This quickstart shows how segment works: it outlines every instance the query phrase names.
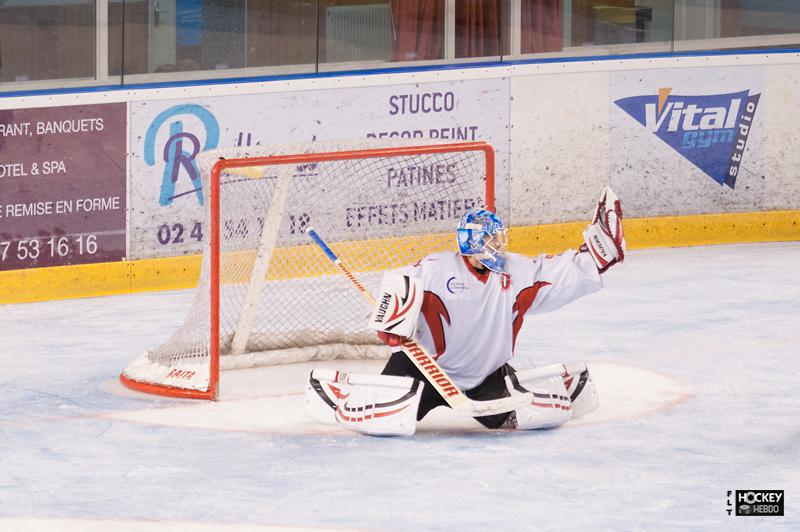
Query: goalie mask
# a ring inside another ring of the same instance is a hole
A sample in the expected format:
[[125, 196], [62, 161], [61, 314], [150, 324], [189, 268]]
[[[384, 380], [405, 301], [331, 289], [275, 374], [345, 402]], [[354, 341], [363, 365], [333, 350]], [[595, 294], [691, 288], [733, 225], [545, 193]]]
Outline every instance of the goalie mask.
[[506, 235], [506, 230], [498, 216], [487, 209], [477, 208], [468, 211], [464, 214], [457, 229], [457, 239], [459, 250], [462, 255], [475, 257], [479, 262], [492, 271], [503, 273], [505, 260], [503, 253], [507, 242]]

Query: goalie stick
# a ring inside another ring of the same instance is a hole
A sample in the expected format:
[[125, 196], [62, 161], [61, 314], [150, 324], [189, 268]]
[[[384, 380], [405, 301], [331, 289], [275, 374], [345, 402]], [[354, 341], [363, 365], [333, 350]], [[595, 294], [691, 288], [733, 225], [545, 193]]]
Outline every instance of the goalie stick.
[[[492, 400], [478, 401], [468, 398], [464, 393], [450, 378], [423, 346], [409, 338], [402, 343], [403, 351], [422, 373], [430, 384], [438, 391], [452, 409], [461, 414], [471, 417], [478, 417], [509, 412], [533, 402], [533, 396], [530, 392], [521, 393], [509, 388], [510, 396]], [[312, 227], [307, 227], [306, 232], [313, 241], [318, 245], [329, 259], [337, 266], [359, 291], [363, 297], [370, 305], [374, 306], [376, 301], [374, 297], [351, 271], [337, 256]]]

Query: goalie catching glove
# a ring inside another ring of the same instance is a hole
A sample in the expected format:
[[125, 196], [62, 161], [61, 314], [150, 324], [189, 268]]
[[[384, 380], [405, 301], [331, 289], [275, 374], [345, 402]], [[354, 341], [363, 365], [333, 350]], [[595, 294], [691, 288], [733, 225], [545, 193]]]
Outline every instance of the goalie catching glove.
[[384, 276], [379, 297], [378, 297], [370, 319], [370, 327], [377, 332], [378, 339], [391, 347], [399, 347], [406, 338], [413, 338], [424, 295], [423, 285], [420, 280], [393, 272], [387, 272]]
[[605, 187], [598, 202], [591, 224], [583, 232], [585, 248], [591, 255], [597, 266], [598, 270], [602, 273], [615, 264], [624, 260], [626, 249], [626, 243], [623, 232], [621, 203], [613, 191], [609, 187]]

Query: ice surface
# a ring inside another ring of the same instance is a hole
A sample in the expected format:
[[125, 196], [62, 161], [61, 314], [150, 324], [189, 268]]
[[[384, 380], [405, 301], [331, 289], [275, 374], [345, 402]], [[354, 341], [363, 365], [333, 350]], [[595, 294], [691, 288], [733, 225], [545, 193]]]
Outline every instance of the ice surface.
[[[414, 438], [373, 438], [313, 424], [299, 416], [303, 375], [309, 366], [225, 373], [221, 401], [216, 404], [149, 397], [122, 389], [115, 381], [120, 370], [135, 356], [162, 343], [181, 323], [192, 297], [189, 291], [142, 294], [0, 307], [0, 388], [0, 530], [178, 530], [210, 532], [319, 529], [348, 530], [800, 530], [800, 400], [796, 392], [800, 373], [800, 243], [784, 243], [635, 251], [605, 276], [606, 288], [557, 312], [527, 320], [519, 341], [518, 365], [536, 365], [569, 360], [589, 360], [603, 403], [597, 413], [548, 432], [488, 432], [442, 408], [424, 422]], [[726, 515], [727, 491], [739, 489], [785, 489], [786, 517], [749, 518]], [[376, 363], [365, 363], [360, 370], [377, 371]]]

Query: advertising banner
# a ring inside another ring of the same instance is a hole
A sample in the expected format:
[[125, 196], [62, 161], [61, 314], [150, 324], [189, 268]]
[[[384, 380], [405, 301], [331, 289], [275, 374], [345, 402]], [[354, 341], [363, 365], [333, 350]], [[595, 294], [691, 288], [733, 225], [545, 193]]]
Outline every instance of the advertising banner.
[[[618, 188], [630, 191], [641, 208], [638, 214], [655, 215], [673, 215], [744, 210], [758, 210], [765, 183], [762, 113], [759, 108], [764, 98], [764, 69], [758, 66], [747, 66], [617, 72], [612, 74], [612, 134], [611, 165], [613, 180]], [[674, 200], [680, 194], [681, 201]]]
[[508, 80], [498, 79], [306, 91], [202, 98], [177, 101], [144, 101], [131, 103], [131, 187], [131, 259], [201, 253], [204, 234], [201, 180], [195, 157], [203, 150], [241, 146], [262, 146], [324, 141], [358, 140], [427, 142], [431, 140], [446, 142], [487, 141], [496, 148], [497, 205], [501, 212], [508, 207], [507, 179], [508, 169]]
[[0, 110], [0, 270], [6, 270], [123, 260], [126, 249], [126, 103], [113, 104], [30, 109]]

